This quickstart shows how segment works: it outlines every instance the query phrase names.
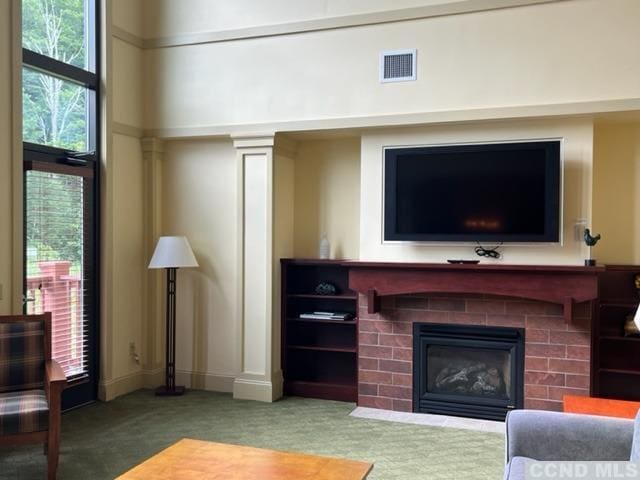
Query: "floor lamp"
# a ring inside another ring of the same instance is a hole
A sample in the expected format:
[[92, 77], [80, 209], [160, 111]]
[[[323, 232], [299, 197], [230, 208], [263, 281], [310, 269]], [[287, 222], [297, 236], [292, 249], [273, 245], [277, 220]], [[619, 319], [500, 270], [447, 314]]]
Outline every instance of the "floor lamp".
[[153, 269], [165, 268], [167, 272], [166, 303], [166, 362], [165, 385], [157, 388], [155, 394], [161, 396], [168, 396], [183, 395], [185, 387], [175, 385], [175, 348], [176, 326], [176, 272], [178, 268], [193, 267], [199, 267], [187, 238], [183, 236], [163, 236], [159, 239], [148, 268]]

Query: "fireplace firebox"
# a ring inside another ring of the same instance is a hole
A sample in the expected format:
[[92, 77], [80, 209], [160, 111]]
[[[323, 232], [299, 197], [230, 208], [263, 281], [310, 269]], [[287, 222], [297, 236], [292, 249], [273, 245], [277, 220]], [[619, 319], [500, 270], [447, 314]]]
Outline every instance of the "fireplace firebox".
[[524, 329], [517, 328], [421, 323], [415, 323], [413, 327], [413, 412], [444, 414], [503, 421], [509, 409], [523, 408], [524, 394]]

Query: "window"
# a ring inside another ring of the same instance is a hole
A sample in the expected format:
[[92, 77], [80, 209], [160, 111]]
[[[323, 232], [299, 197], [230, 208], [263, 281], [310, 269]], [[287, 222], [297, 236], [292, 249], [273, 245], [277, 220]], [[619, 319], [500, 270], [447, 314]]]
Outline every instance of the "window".
[[24, 163], [24, 201], [25, 309], [27, 313], [52, 312], [52, 355], [60, 363], [72, 385], [64, 394], [63, 405], [69, 407], [93, 400], [96, 396], [97, 322], [97, 240], [98, 211], [97, 207], [98, 147], [98, 35], [97, 0], [22, 0], [22, 39], [23, 53], [22, 84]]

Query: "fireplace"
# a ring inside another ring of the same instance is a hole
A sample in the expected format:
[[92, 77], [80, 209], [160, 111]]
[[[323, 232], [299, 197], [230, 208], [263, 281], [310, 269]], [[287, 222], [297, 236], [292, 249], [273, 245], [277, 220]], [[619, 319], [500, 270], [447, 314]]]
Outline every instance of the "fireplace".
[[524, 329], [500, 327], [451, 325], [447, 324], [415, 323], [413, 329], [413, 408], [414, 412], [445, 414], [497, 420], [503, 420], [509, 410], [524, 407]]

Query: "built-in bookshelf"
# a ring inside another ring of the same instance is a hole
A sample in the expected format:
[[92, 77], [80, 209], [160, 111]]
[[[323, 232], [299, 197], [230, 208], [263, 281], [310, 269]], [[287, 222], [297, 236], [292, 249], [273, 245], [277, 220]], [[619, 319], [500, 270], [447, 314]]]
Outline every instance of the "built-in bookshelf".
[[640, 400], [640, 337], [624, 337], [624, 326], [625, 318], [637, 310], [640, 299], [633, 280], [640, 272], [640, 265], [607, 265], [604, 272], [599, 275], [599, 294], [595, 307], [592, 328], [592, 395], [600, 397], [634, 400]]
[[[281, 263], [282, 273], [282, 364], [285, 394], [355, 402], [357, 398], [357, 336], [358, 332], [357, 309], [357, 294], [348, 288], [348, 268], [339, 260], [326, 260], [282, 259]], [[345, 320], [314, 318], [299, 318], [303, 314], [317, 311], [328, 312], [346, 312], [351, 315]], [[316, 293], [316, 287], [321, 283], [328, 283], [336, 287], [336, 292], [324, 295]]]

